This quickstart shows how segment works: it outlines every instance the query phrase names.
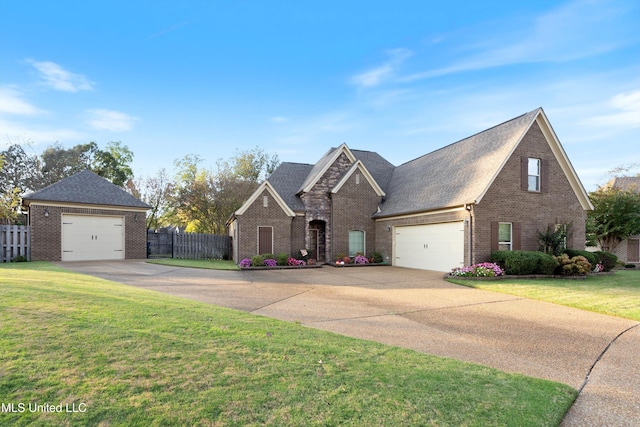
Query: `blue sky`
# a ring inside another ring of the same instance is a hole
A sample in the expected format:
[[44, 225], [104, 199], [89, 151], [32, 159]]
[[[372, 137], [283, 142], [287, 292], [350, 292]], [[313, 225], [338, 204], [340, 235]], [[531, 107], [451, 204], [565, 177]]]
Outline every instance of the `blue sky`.
[[112, 141], [121, 141], [135, 153], [134, 171], [138, 176], [154, 174], [161, 166], [173, 171], [173, 160], [188, 154], [199, 154], [212, 169], [218, 159], [231, 157], [236, 149], [245, 150], [258, 146], [285, 161], [315, 163], [329, 148], [345, 142], [352, 148], [376, 151], [397, 165], [542, 106], [588, 192], [606, 180], [609, 169], [640, 162], [640, 2], [634, 1], [374, 1], [138, 1], [0, 0], [0, 146], [29, 142], [37, 154], [56, 141], [67, 147], [95, 140], [101, 147]]

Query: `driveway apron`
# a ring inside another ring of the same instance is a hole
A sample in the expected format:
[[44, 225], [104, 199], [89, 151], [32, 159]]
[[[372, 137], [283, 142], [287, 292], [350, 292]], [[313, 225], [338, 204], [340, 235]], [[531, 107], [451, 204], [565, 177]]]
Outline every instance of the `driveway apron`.
[[130, 285], [282, 320], [299, 322], [304, 325], [345, 335], [412, 349], [426, 353], [490, 366], [498, 369], [561, 382], [580, 390], [580, 395], [563, 421], [562, 426], [607, 426], [640, 425], [640, 324], [634, 321], [612, 317], [538, 301], [450, 284], [442, 279], [442, 273], [391, 267], [322, 268], [298, 270], [225, 271], [192, 269], [148, 264], [143, 261], [101, 261], [92, 262], [60, 263], [63, 268]]

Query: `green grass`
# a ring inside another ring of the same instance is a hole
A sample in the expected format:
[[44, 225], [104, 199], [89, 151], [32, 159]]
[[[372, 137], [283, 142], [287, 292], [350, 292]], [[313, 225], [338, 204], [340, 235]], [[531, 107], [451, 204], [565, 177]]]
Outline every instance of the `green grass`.
[[70, 404], [87, 410], [83, 413], [0, 413], [0, 425], [26, 426], [95, 425], [113, 426], [324, 425], [406, 426], [417, 425], [491, 426], [558, 425], [577, 393], [569, 386], [366, 341], [166, 295], [66, 271], [49, 263], [31, 263], [0, 265], [0, 394], [2, 403]]
[[147, 259], [148, 263], [182, 267], [197, 268], [223, 270], [239, 270], [238, 266], [233, 261], [227, 260], [195, 260], [185, 259], [163, 258], [158, 259]]
[[544, 301], [609, 315], [640, 321], [640, 271], [626, 270], [616, 270], [613, 275], [592, 275], [583, 280], [557, 279], [504, 279], [492, 281], [482, 281], [450, 279], [452, 283]]

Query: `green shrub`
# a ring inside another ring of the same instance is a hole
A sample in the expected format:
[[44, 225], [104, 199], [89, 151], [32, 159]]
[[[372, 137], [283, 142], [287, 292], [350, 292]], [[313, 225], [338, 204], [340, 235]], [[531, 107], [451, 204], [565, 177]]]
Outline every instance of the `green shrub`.
[[526, 275], [533, 274], [536, 269], [538, 261], [537, 257], [530, 252], [522, 251], [494, 251], [490, 257], [490, 261], [496, 263], [504, 270], [506, 275]]
[[254, 255], [251, 259], [251, 265], [254, 266], [263, 266], [265, 257], [264, 255]]
[[281, 252], [277, 254], [275, 258], [277, 262], [277, 265], [282, 266], [286, 266], [288, 261], [289, 256], [290, 255], [284, 252]]
[[618, 257], [611, 253], [603, 251], [598, 251], [593, 253], [599, 258], [599, 262], [603, 265], [603, 271], [607, 272], [612, 270], [617, 265]]
[[579, 256], [584, 257], [593, 267], [599, 262], [599, 258], [593, 253], [585, 250], [571, 249], [565, 249], [563, 254], [567, 254], [569, 258], [573, 258]]
[[528, 252], [529, 255], [534, 257], [537, 261], [536, 267], [533, 274], [549, 275], [553, 275], [555, 270], [558, 265], [558, 261], [551, 255], [541, 252]]
[[383, 256], [381, 253], [377, 252], [373, 252], [369, 258], [371, 263], [382, 263], [383, 261]]
[[28, 260], [26, 256], [25, 256], [19, 255], [21, 256], [17, 256], [12, 259], [11, 262], [27, 262]]
[[571, 257], [571, 259], [567, 253], [565, 253], [560, 256], [556, 258], [559, 264], [555, 271], [559, 274], [566, 275], [587, 275], [591, 272], [592, 268], [591, 264], [586, 257], [580, 256]]
[[558, 264], [554, 257], [545, 253], [536, 251], [494, 251], [490, 257], [490, 261], [496, 263], [504, 270], [506, 275], [529, 275], [533, 274], [552, 275]]
[[628, 263], [630, 264], [625, 264], [624, 267], [627, 268], [636, 268], [636, 265], [634, 264], [632, 264]]

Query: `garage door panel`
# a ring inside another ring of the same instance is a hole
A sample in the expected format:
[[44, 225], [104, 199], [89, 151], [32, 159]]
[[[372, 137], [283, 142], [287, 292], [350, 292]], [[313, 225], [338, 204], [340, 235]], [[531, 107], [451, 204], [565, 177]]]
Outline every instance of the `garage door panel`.
[[65, 215], [62, 220], [62, 261], [98, 260], [111, 260], [124, 259], [124, 218], [116, 216]]
[[394, 261], [396, 266], [447, 272], [453, 268], [462, 266], [464, 261], [464, 222], [459, 222], [395, 227]]

